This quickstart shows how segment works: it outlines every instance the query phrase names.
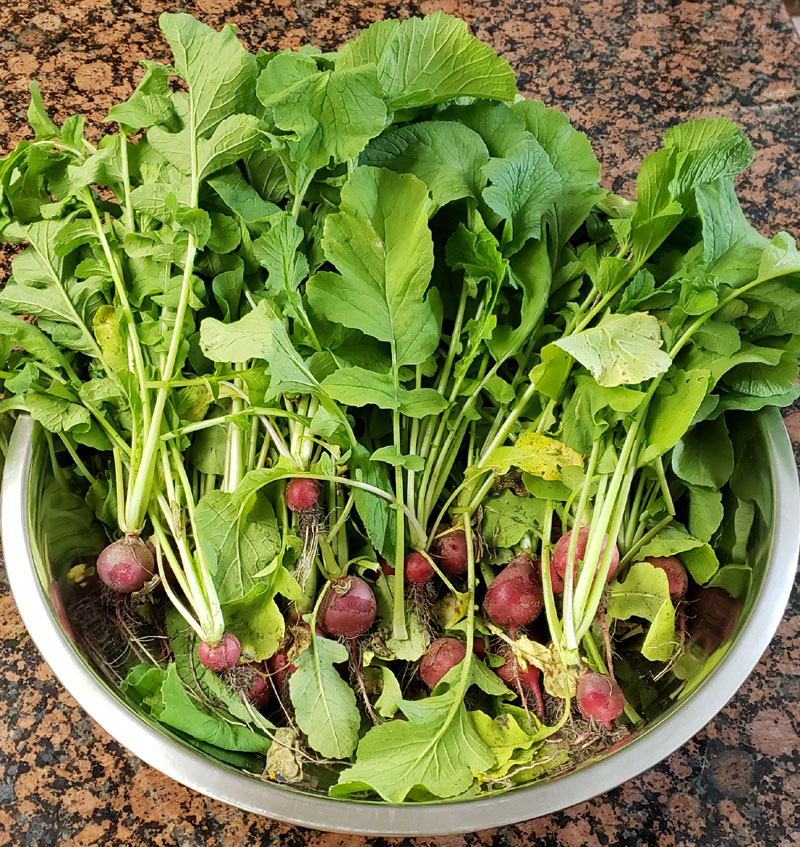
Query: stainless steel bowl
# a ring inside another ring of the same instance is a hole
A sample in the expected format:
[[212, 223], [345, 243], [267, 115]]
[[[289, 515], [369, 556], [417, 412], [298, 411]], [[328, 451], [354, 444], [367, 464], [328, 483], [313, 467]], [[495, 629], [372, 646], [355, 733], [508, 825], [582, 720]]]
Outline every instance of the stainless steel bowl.
[[790, 442], [777, 410], [760, 412], [747, 459], [755, 474], [770, 474], [771, 502], [762, 507], [761, 528], [752, 541], [756, 576], [736, 633], [723, 657], [689, 696], [671, 705], [622, 748], [597, 758], [557, 778], [482, 799], [395, 806], [374, 802], [336, 800], [253, 778], [209, 758], [133, 711], [80, 653], [60, 621], [48, 589], [65, 564], [52, 561], [55, 538], [48, 538], [48, 510], [42, 506], [46, 449], [40, 430], [29, 418], [20, 418], [14, 430], [3, 476], [0, 522], [9, 580], [24, 622], [41, 653], [76, 700], [101, 726], [143, 760], [186, 786], [238, 807], [290, 823], [330, 831], [368, 835], [413, 836], [461, 833], [518, 822], [568, 807], [610, 789], [661, 761], [703, 727], [742, 685], [770, 641], [782, 617], [792, 586], [800, 543], [800, 491]]

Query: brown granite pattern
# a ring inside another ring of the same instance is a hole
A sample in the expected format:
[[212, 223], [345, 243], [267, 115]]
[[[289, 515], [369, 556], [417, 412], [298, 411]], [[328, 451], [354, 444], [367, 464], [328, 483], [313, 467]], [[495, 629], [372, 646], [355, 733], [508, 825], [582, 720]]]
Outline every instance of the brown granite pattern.
[[[797, 114], [800, 79], [800, 42], [778, 0], [652, 0], [648, 3], [619, 0], [421, 0], [390, 2], [379, 0], [212, 0], [168, 4], [152, 0], [10, 0], [0, 7], [0, 150], [23, 137], [29, 78], [36, 77], [58, 118], [81, 111], [96, 137], [106, 108], [131, 92], [138, 59], [167, 57], [155, 23], [160, 9], [192, 11], [214, 25], [232, 21], [251, 47], [294, 47], [308, 40], [323, 48], [334, 47], [370, 21], [440, 9], [460, 15], [513, 64], [526, 91], [564, 109], [593, 139], [603, 161], [606, 185], [629, 193], [636, 163], [671, 123], [690, 116], [728, 115], [744, 125], [758, 151], [758, 159], [740, 185], [748, 213], [766, 231], [784, 228], [800, 234], [800, 217], [796, 197], [800, 167]], [[359, 847], [412, 841], [352, 838], [294, 829], [236, 810], [185, 789], [132, 757], [85, 716], [57, 682], [29, 640], [4, 583], [0, 585], [0, 847], [115, 847], [281, 845], [288, 847]], [[464, 836], [419, 840], [419, 845], [517, 847], [534, 843], [549, 847], [645, 847], [787, 847], [800, 843], [800, 757], [798, 739], [800, 716], [800, 599], [796, 592], [776, 639], [740, 693], [705, 730], [659, 766], [606, 795], [563, 812], [516, 826]], [[786, 418], [800, 460], [800, 410]]]

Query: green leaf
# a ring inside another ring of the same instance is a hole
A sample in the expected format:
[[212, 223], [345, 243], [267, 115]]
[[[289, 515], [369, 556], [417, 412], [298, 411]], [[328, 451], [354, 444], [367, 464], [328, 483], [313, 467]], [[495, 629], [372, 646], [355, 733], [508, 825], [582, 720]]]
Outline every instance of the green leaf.
[[482, 530], [484, 539], [495, 549], [511, 548], [519, 544], [526, 535], [533, 537], [542, 532], [544, 517], [544, 501], [531, 497], [520, 497], [508, 489], [498, 496], [489, 498], [484, 501], [484, 520]]
[[752, 146], [738, 126], [727, 118], [704, 118], [688, 121], [671, 128], [664, 136], [664, 147], [675, 155], [674, 174], [668, 190], [679, 200], [683, 194], [698, 185], [713, 182], [721, 177], [732, 178], [750, 165], [754, 155]]
[[425, 464], [425, 459], [417, 455], [402, 455], [398, 453], [396, 446], [392, 445], [386, 445], [372, 452], [370, 459], [372, 461], [382, 461], [394, 467], [402, 467], [408, 470], [416, 472], [424, 470]]
[[471, 711], [470, 717], [477, 732], [490, 749], [495, 757], [495, 762], [491, 772], [499, 771], [503, 773], [514, 755], [517, 751], [529, 749], [534, 743], [534, 736], [520, 727], [512, 715], [504, 714], [492, 717], [481, 711]]
[[146, 69], [144, 75], [128, 100], [114, 105], [107, 114], [105, 121], [115, 121], [124, 126], [130, 131], [139, 130], [169, 121], [174, 116], [174, 109], [169, 98], [170, 92], [169, 80], [170, 69], [161, 63], [142, 60], [141, 65]]
[[743, 243], [761, 247], [764, 238], [748, 223], [739, 203], [733, 184], [729, 178], [723, 177], [712, 182], [698, 186], [695, 191], [698, 208], [701, 216], [703, 232], [703, 261], [708, 268], [723, 257], [734, 247]]
[[[388, 501], [381, 497], [360, 489], [355, 489], [353, 493], [356, 509], [372, 545], [388, 561], [394, 561], [394, 528], [395, 514]], [[369, 452], [357, 442], [353, 447], [353, 453], [350, 464], [350, 470], [355, 479], [373, 486], [393, 495], [393, 488], [390, 482], [388, 471], [384, 464], [371, 461]]]
[[27, 119], [30, 126], [34, 131], [36, 140], [45, 140], [58, 137], [59, 133], [58, 129], [52, 121], [45, 110], [39, 85], [36, 81], [31, 81], [30, 86], [30, 95], [31, 97], [27, 112]]
[[651, 402], [645, 426], [646, 444], [639, 460], [643, 465], [669, 451], [688, 430], [707, 393], [710, 374], [705, 370], [693, 370], [689, 371], [675, 370], [667, 380], [662, 381], [660, 388]]
[[672, 467], [677, 476], [690, 485], [719, 489], [728, 481], [734, 469], [734, 450], [723, 418], [711, 421], [705, 421], [697, 425], [682, 437], [675, 447], [672, 456]]
[[689, 531], [691, 535], [704, 542], [710, 542], [714, 534], [721, 525], [724, 515], [721, 492], [711, 489], [707, 489], [695, 486], [689, 486]]
[[274, 599], [275, 591], [264, 585], [255, 585], [246, 595], [237, 601], [221, 604], [227, 631], [236, 636], [240, 642], [243, 658], [247, 661], [264, 661], [276, 653], [284, 635], [284, 620], [283, 615]]
[[250, 183], [246, 181], [237, 167], [229, 166], [208, 179], [208, 183], [230, 209], [242, 217], [246, 223], [251, 224], [261, 221], [281, 211], [275, 204], [264, 199]]
[[359, 159], [360, 164], [387, 168], [398, 173], [413, 173], [426, 184], [434, 203], [440, 207], [455, 200], [467, 197], [479, 200], [487, 179], [482, 170], [489, 160], [489, 154], [480, 136], [462, 124], [443, 121], [425, 121], [419, 123], [390, 128], [370, 143]]
[[670, 598], [668, 577], [665, 571], [644, 561], [631, 566], [623, 583], [615, 580], [608, 586], [609, 600], [607, 611], [608, 619], [627, 620], [633, 616], [650, 622], [641, 653], [647, 660], [662, 662], [669, 660], [678, 644], [675, 632], [675, 611]]
[[0, 336], [9, 339], [46, 365], [56, 368], [68, 368], [68, 363], [56, 346], [34, 325], [4, 311], [0, 311]]
[[[150, 667], [147, 673], [147, 686], [151, 689], [158, 678], [155, 671], [160, 675], [160, 685], [157, 691], [144, 698], [144, 704], [154, 719], [189, 736], [225, 750], [260, 753], [266, 753], [271, 743], [270, 739], [239, 722], [227, 721], [222, 717], [204, 709], [190, 697], [179, 676], [175, 663], [170, 663], [165, 670]], [[137, 675], [128, 683], [136, 685]]]
[[427, 221], [428, 195], [424, 184], [412, 174], [400, 175], [384, 169], [359, 166], [342, 189], [341, 212], [326, 216], [322, 243], [326, 256], [341, 274], [319, 273], [307, 283], [308, 298], [317, 313], [394, 346], [397, 365], [421, 364], [432, 354], [438, 343], [440, 331], [436, 313], [430, 299], [425, 297], [433, 265], [433, 244]]
[[353, 691], [333, 665], [348, 661], [347, 649], [338, 642], [315, 636], [311, 647], [303, 653], [295, 663], [297, 668], [290, 678], [289, 689], [297, 723], [308, 738], [309, 746], [325, 757], [348, 758], [358, 744], [358, 732], [361, 720]]
[[719, 561], [714, 551], [709, 544], [704, 544], [699, 547], [682, 552], [679, 557], [694, 581], [701, 585], [706, 584], [719, 569]]
[[255, 107], [255, 87], [257, 72], [257, 61], [237, 40], [234, 28], [228, 25], [218, 32], [187, 14], [163, 13], [159, 18], [159, 24], [173, 52], [175, 72], [188, 83], [191, 120], [198, 138], [208, 134], [227, 118], [241, 112], [253, 112]]
[[339, 52], [336, 69], [349, 69], [371, 64], [375, 66], [389, 108], [395, 110], [436, 104], [462, 97], [473, 97], [489, 100], [512, 100], [516, 94], [514, 74], [507, 62], [496, 55], [491, 47], [469, 34], [466, 21], [439, 12], [420, 18], [412, 18], [402, 21], [384, 21], [372, 25]]
[[321, 386], [332, 398], [342, 404], [356, 408], [368, 405], [375, 405], [383, 409], [399, 409], [400, 402], [391, 373], [383, 374], [360, 367], [350, 367], [336, 370], [322, 381]]
[[275, 558], [281, 546], [279, 528], [271, 505], [264, 495], [258, 494], [242, 502], [236, 495], [213, 489], [200, 499], [195, 509], [195, 521], [199, 537], [198, 541], [214, 563], [213, 576], [220, 602], [224, 604], [241, 600], [248, 595], [256, 584], [254, 576]]
[[562, 183], [543, 147], [531, 136], [526, 138], [505, 158], [492, 160], [485, 166], [484, 170], [491, 183], [483, 192], [483, 197], [489, 207], [507, 222], [508, 237], [504, 236], [507, 254], [515, 252], [530, 238], [539, 238], [542, 230], [542, 219], [560, 192]]
[[494, 754], [478, 734], [463, 703], [453, 701], [453, 690], [412, 704], [408, 701], [401, 701], [401, 708], [414, 714], [408, 721], [393, 720], [370, 729], [359, 744], [355, 764], [341, 773], [338, 784], [331, 789], [332, 796], [342, 797], [371, 788], [389, 803], [401, 803], [413, 789], [422, 789], [437, 797], [446, 798], [463, 793], [472, 785], [474, 773], [483, 771], [495, 762]]
[[386, 123], [386, 110], [375, 69], [367, 67], [319, 70], [313, 58], [295, 53], [282, 53], [272, 59], [258, 79], [257, 92], [262, 104], [270, 109], [276, 126], [285, 131], [294, 133], [297, 139], [288, 143], [292, 158], [313, 170], [326, 167], [331, 160], [336, 163], [357, 157], [369, 140], [380, 133]]
[[662, 343], [657, 319], [646, 313], [634, 313], [629, 315], [607, 314], [597, 326], [558, 340], [554, 344], [568, 353], [588, 369], [600, 385], [609, 387], [624, 384], [638, 384], [665, 372], [673, 362], [661, 349]]
[[271, 218], [269, 229], [253, 242], [253, 255], [267, 271], [267, 286], [275, 293], [294, 293], [308, 274], [308, 264], [305, 255], [298, 250], [303, 240], [304, 234], [302, 228], [297, 225], [289, 212], [280, 212]]
[[396, 713], [399, 702], [402, 698], [402, 693], [399, 682], [391, 669], [384, 665], [379, 665], [382, 680], [381, 693], [375, 702], [375, 710], [382, 718], [392, 718]]
[[36, 393], [25, 394], [24, 405], [29, 414], [48, 431], [56, 433], [74, 430], [89, 431], [91, 420], [88, 410], [83, 406], [55, 396]]
[[693, 549], [701, 547], [703, 542], [693, 537], [677, 522], [673, 522], [660, 531], [656, 536], [639, 550], [637, 554], [637, 561], [648, 557], [667, 557]]

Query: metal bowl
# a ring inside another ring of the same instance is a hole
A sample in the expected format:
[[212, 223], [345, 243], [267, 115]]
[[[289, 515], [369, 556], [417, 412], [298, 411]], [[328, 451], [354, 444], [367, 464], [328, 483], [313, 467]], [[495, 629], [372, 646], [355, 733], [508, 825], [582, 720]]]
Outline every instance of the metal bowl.
[[296, 788], [261, 781], [213, 760], [134, 711], [79, 651], [61, 622], [51, 586], [71, 563], [54, 561], [58, 538], [48, 534], [48, 511], [41, 498], [47, 478], [47, 446], [37, 425], [24, 416], [15, 425], [3, 475], [1, 529], [10, 584], [26, 626], [41, 653], [76, 700], [102, 727], [144, 761], [187, 786], [229, 804], [290, 823], [330, 831], [368, 835], [407, 836], [454, 834], [515, 823], [565, 808], [615, 787], [665, 758], [711, 720], [743, 683], [769, 643], [783, 615], [794, 578], [800, 541], [800, 492], [791, 445], [778, 412], [772, 408], [757, 415], [746, 459], [754, 474], [768, 474], [767, 503], [761, 502], [760, 526], [750, 540], [755, 577], [734, 637], [729, 641], [725, 653], [689, 695], [668, 706], [622, 747], [600, 756], [563, 775], [530, 786], [479, 799], [394, 806], [383, 803], [333, 799]]

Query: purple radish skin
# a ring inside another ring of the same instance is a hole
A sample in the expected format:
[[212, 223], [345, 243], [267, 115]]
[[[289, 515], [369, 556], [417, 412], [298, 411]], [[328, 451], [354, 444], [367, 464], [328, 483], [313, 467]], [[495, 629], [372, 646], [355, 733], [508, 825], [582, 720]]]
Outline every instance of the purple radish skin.
[[127, 535], [103, 549], [97, 559], [97, 573], [101, 580], [110, 588], [119, 593], [131, 593], [140, 589], [153, 577], [155, 566], [153, 554], [147, 543], [135, 535]]
[[432, 550], [433, 556], [438, 562], [444, 572], [451, 576], [466, 574], [468, 566], [467, 545], [465, 534], [463, 530], [455, 530], [446, 532], [438, 537], [435, 542]]
[[488, 617], [498, 626], [507, 627], [514, 638], [518, 627], [526, 626], [536, 620], [543, 610], [544, 602], [542, 588], [537, 577], [537, 571], [531, 558], [525, 554], [520, 554], [497, 575], [488, 588], [484, 602], [484, 608]]
[[318, 617], [320, 626], [328, 635], [350, 639], [359, 637], [367, 632], [374, 622], [377, 610], [375, 597], [369, 585], [358, 576], [346, 576], [332, 582], [327, 591], [321, 605]]
[[[554, 594], [563, 594], [569, 547], [572, 534], [572, 529], [559, 538], [554, 548], [551, 563], [551, 575]], [[577, 577], [577, 564], [583, 560], [586, 550], [589, 533], [589, 527], [582, 527], [579, 532], [575, 555], [575, 573]], [[612, 554], [610, 565], [606, 581], [610, 583], [618, 569], [620, 558], [618, 549], [615, 544]], [[608, 537], [606, 534], [601, 550], [601, 561], [608, 542]]]
[[577, 700], [579, 709], [583, 717], [587, 720], [595, 719], [606, 728], [610, 729], [614, 720], [620, 717], [623, 712], [625, 704], [625, 699], [621, 689], [613, 677], [595, 672], [589, 672], [580, 677], [577, 684]]
[[220, 673], [235, 667], [241, 654], [241, 645], [236, 636], [230, 633], [225, 633], [219, 643], [213, 646], [202, 640], [198, 646], [198, 658], [205, 667], [215, 672]]
[[443, 637], [433, 641], [420, 662], [419, 670], [422, 680], [429, 689], [433, 690], [442, 678], [454, 667], [464, 660], [466, 653], [466, 646], [464, 642], [454, 637]]
[[319, 485], [316, 480], [300, 477], [292, 479], [287, 485], [285, 492], [285, 500], [287, 508], [294, 513], [301, 513], [310, 511], [318, 504], [320, 493]]
[[433, 576], [435, 572], [427, 558], [421, 552], [415, 551], [406, 556], [404, 566], [405, 581], [418, 586], [423, 586], [428, 583]]
[[650, 564], [665, 571], [668, 579], [670, 597], [673, 599], [680, 599], [685, 595], [688, 589], [688, 575], [685, 568], [677, 557], [673, 556], [667, 557], [648, 557], [643, 560]]
[[495, 668], [495, 672], [505, 684], [514, 691], [517, 691], [519, 686], [533, 695], [536, 703], [535, 712], [542, 717], [544, 713], [544, 703], [540, 685], [541, 672], [539, 668], [531, 664], [523, 671], [516, 657], [512, 654], [507, 656], [506, 661], [503, 665]]

